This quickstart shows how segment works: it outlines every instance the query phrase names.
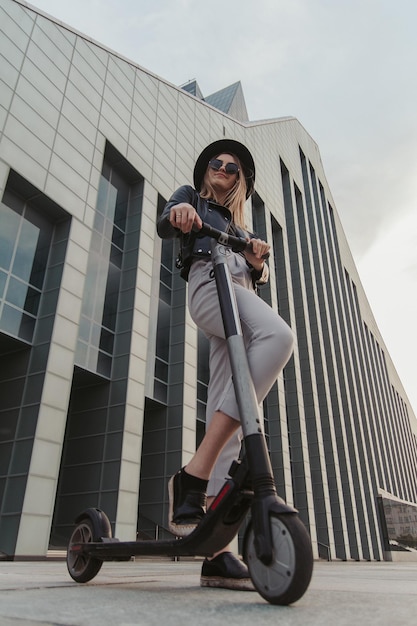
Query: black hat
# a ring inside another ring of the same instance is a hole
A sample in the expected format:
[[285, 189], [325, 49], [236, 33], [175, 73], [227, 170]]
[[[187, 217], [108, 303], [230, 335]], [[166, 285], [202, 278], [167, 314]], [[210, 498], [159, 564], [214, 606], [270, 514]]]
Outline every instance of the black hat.
[[194, 184], [197, 191], [200, 191], [208, 164], [211, 159], [222, 153], [236, 155], [239, 159], [243, 168], [247, 187], [246, 197], [248, 198], [254, 192], [255, 170], [254, 162], [251, 154], [247, 148], [239, 142], [231, 139], [223, 139], [214, 142], [207, 146], [200, 154], [196, 162], [194, 170]]

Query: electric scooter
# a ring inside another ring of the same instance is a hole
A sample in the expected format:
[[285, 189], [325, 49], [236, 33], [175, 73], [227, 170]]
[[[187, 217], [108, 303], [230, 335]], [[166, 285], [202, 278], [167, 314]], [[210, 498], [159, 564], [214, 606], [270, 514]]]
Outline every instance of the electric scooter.
[[91, 507], [77, 516], [67, 551], [67, 565], [70, 576], [77, 582], [84, 583], [94, 579], [105, 561], [118, 561], [129, 560], [134, 556], [166, 556], [170, 557], [193, 556], [209, 557], [224, 548], [235, 536], [250, 511], [250, 519], [244, 534], [243, 555], [255, 588], [266, 601], [278, 605], [289, 605], [303, 596], [310, 582], [313, 568], [313, 557], [310, 537], [295, 508], [286, 504], [277, 494], [262, 423], [259, 417], [258, 404], [250, 373], [232, 281], [226, 258], [227, 250], [242, 251], [250, 247], [250, 241], [216, 230], [204, 223], [199, 233], [212, 238], [212, 261], [232, 370], [233, 382], [240, 412], [244, 454], [231, 465], [228, 477], [202, 520], [191, 534], [183, 539], [123, 541], [113, 538], [109, 520], [103, 511]]

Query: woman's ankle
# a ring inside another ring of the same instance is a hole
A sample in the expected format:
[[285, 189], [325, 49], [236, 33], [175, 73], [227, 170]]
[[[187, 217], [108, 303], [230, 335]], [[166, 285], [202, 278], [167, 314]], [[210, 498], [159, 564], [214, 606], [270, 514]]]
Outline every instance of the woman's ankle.
[[183, 489], [187, 491], [197, 491], [206, 492], [208, 483], [208, 479], [201, 478], [190, 473], [188, 471], [187, 467], [183, 467], [181, 471], [182, 476], [181, 477], [181, 481]]

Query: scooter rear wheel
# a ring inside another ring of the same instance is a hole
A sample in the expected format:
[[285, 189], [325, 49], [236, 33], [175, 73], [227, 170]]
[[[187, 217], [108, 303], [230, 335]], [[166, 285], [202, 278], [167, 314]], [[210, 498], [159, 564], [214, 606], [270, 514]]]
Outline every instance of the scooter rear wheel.
[[244, 557], [247, 564], [252, 581], [256, 589], [264, 599], [273, 604], [282, 605], [288, 605], [298, 600], [305, 592], [310, 582], [313, 568], [313, 558], [310, 538], [304, 525], [296, 514], [273, 514], [270, 519], [272, 532], [273, 550], [273, 559], [270, 565], [265, 565], [257, 556], [255, 548], [255, 538], [252, 523], [247, 528], [244, 540]]
[[80, 583], [84, 583], [93, 579], [101, 569], [103, 561], [92, 557], [89, 555], [72, 549], [72, 545], [97, 541], [101, 538], [95, 536], [93, 525], [90, 519], [86, 517], [81, 520], [76, 527], [73, 532], [70, 539], [67, 551], [67, 565], [68, 571], [73, 580]]

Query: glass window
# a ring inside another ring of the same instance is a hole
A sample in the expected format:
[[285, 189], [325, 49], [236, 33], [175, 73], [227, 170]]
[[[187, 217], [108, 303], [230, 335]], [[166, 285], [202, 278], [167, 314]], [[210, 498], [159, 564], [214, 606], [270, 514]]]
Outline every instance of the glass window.
[[3, 304], [0, 322], [1, 329], [8, 333], [13, 335], [18, 336], [19, 332], [20, 325], [22, 317], [22, 313], [14, 308], [6, 304]]
[[6, 272], [0, 270], [0, 298], [3, 298], [6, 284], [7, 276]]
[[3, 204], [0, 204], [0, 266], [6, 270], [9, 270], [11, 264], [19, 227], [20, 220], [20, 216], [12, 210]]
[[12, 273], [22, 279], [28, 282], [31, 276], [35, 254], [37, 246], [39, 234], [39, 228], [27, 221], [23, 221], [17, 243], [15, 256], [13, 264]]
[[33, 336], [48, 259], [52, 228], [51, 224], [21, 197], [9, 188], [4, 195], [5, 202], [0, 204], [0, 330], [30, 342]]
[[34, 315], [37, 314], [40, 298], [40, 291], [27, 286], [27, 284], [13, 277], [10, 277], [6, 296], [6, 300], [10, 303]]
[[91, 250], [88, 264], [84, 294], [79, 338], [76, 356], [76, 362], [80, 367], [89, 369], [106, 376], [110, 376], [112, 361], [116, 347], [116, 326], [120, 303], [119, 304], [122, 278], [122, 268], [127, 238], [128, 240], [127, 223], [129, 212], [137, 211], [141, 197], [132, 198], [134, 188], [139, 180], [139, 175], [135, 172], [135, 183], [132, 185], [124, 167], [119, 171], [121, 165], [118, 157], [113, 167], [113, 150], [107, 146], [98, 191], [92, 238]]

